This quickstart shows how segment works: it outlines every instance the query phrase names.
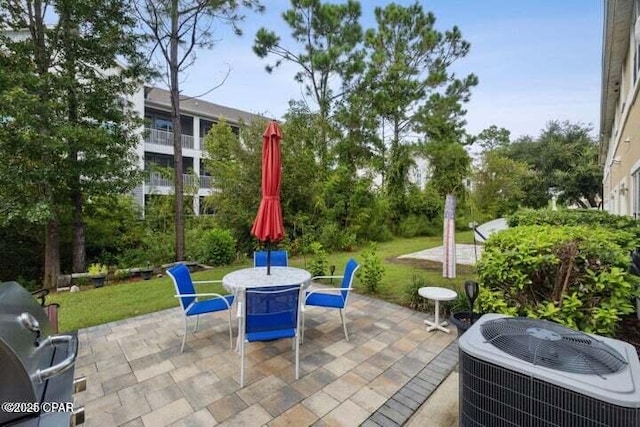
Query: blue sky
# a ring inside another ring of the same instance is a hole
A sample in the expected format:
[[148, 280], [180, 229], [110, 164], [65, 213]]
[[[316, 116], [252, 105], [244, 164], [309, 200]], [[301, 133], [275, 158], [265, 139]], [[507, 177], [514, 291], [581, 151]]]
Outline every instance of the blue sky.
[[[514, 138], [523, 135], [536, 136], [550, 119], [566, 120], [594, 125], [594, 135], [598, 132], [601, 73], [602, 16], [603, 8], [601, 0], [432, 0], [423, 2], [423, 7], [436, 15], [436, 28], [443, 31], [456, 24], [472, 46], [470, 54], [456, 63], [454, 69], [458, 75], [475, 73], [481, 82], [474, 90], [467, 110], [468, 132], [475, 133], [493, 124], [510, 129]], [[202, 97], [212, 102], [280, 119], [287, 110], [289, 100], [303, 98], [303, 88], [292, 79], [297, 67], [285, 64], [270, 74], [263, 69], [267, 61], [259, 59], [251, 50], [256, 30], [262, 26], [273, 29], [285, 39], [290, 33], [280, 16], [289, 4], [289, 0], [263, 0], [268, 10], [263, 14], [248, 14], [242, 27], [245, 35], [237, 38], [221, 25], [213, 32], [218, 41], [212, 50], [199, 51], [196, 63], [182, 75], [182, 93], [197, 96], [211, 89], [231, 70], [224, 85]], [[374, 27], [373, 8], [388, 2], [362, 0], [363, 28]], [[402, 4], [412, 4], [407, 1], [396, 1]]]

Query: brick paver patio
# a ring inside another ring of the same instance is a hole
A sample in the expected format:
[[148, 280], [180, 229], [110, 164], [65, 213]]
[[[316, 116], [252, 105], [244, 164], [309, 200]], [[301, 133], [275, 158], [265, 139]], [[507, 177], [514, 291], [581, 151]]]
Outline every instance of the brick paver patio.
[[316, 426], [398, 425], [406, 421], [453, 367], [456, 355], [454, 347], [449, 346], [455, 339], [455, 330], [449, 335], [439, 332], [425, 332], [424, 315], [403, 307], [353, 293], [347, 311], [350, 342], [345, 341], [338, 311], [311, 308], [307, 310], [305, 340], [300, 351], [300, 380], [294, 378], [294, 357], [289, 340], [248, 344], [245, 387], [239, 387], [239, 354], [229, 348], [226, 313], [201, 317], [199, 331], [189, 334], [184, 353], [179, 352], [183, 328], [182, 312], [177, 308], [86, 329], [79, 331], [80, 346], [76, 372], [87, 376], [87, 390], [76, 396], [76, 403], [85, 405], [87, 417], [85, 426], [262, 426]]

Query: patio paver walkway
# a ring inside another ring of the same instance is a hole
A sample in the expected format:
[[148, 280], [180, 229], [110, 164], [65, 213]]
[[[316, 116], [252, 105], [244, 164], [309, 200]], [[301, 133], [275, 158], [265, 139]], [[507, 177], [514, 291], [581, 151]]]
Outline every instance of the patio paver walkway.
[[290, 340], [248, 344], [246, 384], [242, 390], [239, 385], [239, 355], [229, 348], [226, 312], [202, 317], [198, 332], [189, 334], [184, 353], [179, 352], [183, 328], [182, 312], [176, 308], [81, 330], [79, 355], [75, 372], [87, 376], [87, 390], [76, 396], [76, 403], [86, 405], [86, 426], [220, 426], [256, 425], [283, 426], [287, 425], [354, 426], [374, 420], [374, 414], [396, 415], [389, 410], [411, 417], [404, 409], [416, 406], [402, 400], [404, 396], [418, 403], [430, 393], [422, 384], [432, 384], [444, 371], [443, 360], [450, 365], [455, 333], [427, 332], [423, 322], [425, 315], [400, 306], [353, 293], [347, 311], [350, 342], [345, 341], [339, 316], [336, 311], [310, 308], [306, 316], [305, 341], [300, 350], [300, 379], [295, 381]]
[[[480, 244], [476, 245], [468, 244], [456, 244], [456, 263], [466, 265], [475, 265], [480, 258], [484, 249], [484, 245]], [[406, 258], [421, 259], [439, 262], [442, 262], [444, 255], [444, 250], [443, 246], [439, 246], [400, 256], [397, 258]]]

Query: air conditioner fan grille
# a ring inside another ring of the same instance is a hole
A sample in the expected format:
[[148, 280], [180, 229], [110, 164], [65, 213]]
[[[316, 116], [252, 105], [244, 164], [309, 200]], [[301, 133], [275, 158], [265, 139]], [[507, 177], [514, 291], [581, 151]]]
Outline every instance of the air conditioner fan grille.
[[549, 321], [525, 318], [501, 318], [485, 322], [481, 326], [481, 332], [484, 338], [497, 348], [516, 358], [536, 365], [567, 372], [602, 376], [608, 374], [614, 373], [625, 367], [627, 363], [622, 355], [612, 347], [588, 335]]

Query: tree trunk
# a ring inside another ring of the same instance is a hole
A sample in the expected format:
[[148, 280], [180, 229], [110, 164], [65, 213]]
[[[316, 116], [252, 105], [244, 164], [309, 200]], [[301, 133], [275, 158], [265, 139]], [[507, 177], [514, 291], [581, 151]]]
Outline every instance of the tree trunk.
[[74, 189], [72, 193], [73, 226], [73, 241], [72, 245], [73, 255], [73, 272], [79, 273], [86, 271], [85, 231], [83, 217], [83, 199], [81, 189]]
[[443, 277], [448, 278], [456, 278], [456, 258], [455, 235], [455, 222], [456, 196], [450, 193], [446, 195], [444, 212], [443, 235]]
[[[69, 184], [71, 191], [72, 221], [73, 227], [72, 256], [73, 260], [72, 265], [73, 272], [78, 273], [86, 271], [86, 265], [85, 234], [83, 216], [83, 195], [81, 185], [81, 179], [79, 175], [72, 174]], [[76, 60], [74, 56], [73, 34], [78, 29], [71, 20], [69, 11], [66, 7], [62, 7], [60, 15], [64, 34], [63, 42], [65, 45], [65, 73], [69, 84], [67, 93], [68, 119], [70, 123], [75, 124], [79, 122], [77, 89], [72, 82], [76, 82]], [[74, 171], [78, 169], [78, 145], [74, 136], [68, 139], [69, 147], [69, 153], [68, 160], [70, 163], [70, 170]]]
[[[44, 192], [53, 212], [51, 217], [45, 225], [45, 238], [44, 271], [43, 286], [47, 289], [52, 289], [57, 288], [57, 282], [60, 270], [59, 226], [58, 219], [55, 212], [55, 202], [53, 193], [49, 184], [45, 184]], [[37, 74], [42, 77], [46, 76], [49, 72], [51, 64], [50, 52], [47, 48], [45, 41], [45, 27], [43, 10], [46, 9], [46, 3], [41, 0], [36, 0], [31, 3], [27, 2], [29, 15], [29, 29], [34, 45], [34, 57], [36, 65]], [[42, 105], [46, 105], [50, 98], [48, 89], [45, 88], [40, 94], [40, 100]], [[39, 132], [43, 135], [49, 135], [49, 130], [45, 123]]]
[[54, 217], [46, 224], [45, 241], [45, 268], [43, 284], [45, 289], [53, 289], [57, 288], [57, 282], [60, 271], [59, 233], [58, 226], [58, 220]]
[[170, 59], [169, 69], [170, 75], [170, 88], [172, 113], [174, 156], [174, 183], [175, 203], [174, 207], [175, 219], [175, 255], [176, 261], [180, 261], [184, 260], [184, 249], [185, 245], [184, 238], [183, 195], [183, 164], [181, 140], [180, 102], [179, 95], [178, 42], [179, 23], [178, 8], [178, 0], [172, 0], [171, 7], [171, 26]]

